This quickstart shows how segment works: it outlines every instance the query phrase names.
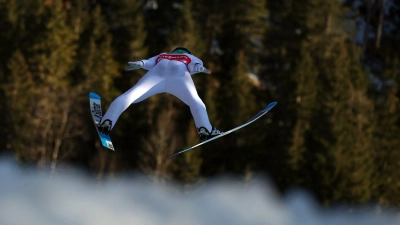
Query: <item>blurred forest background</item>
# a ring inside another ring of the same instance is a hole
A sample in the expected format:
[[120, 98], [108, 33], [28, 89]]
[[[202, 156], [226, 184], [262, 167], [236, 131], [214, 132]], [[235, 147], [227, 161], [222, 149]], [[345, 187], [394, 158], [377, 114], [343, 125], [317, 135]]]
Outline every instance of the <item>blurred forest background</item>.
[[[231, 174], [249, 179], [256, 173], [266, 173], [281, 192], [297, 186], [312, 191], [323, 204], [377, 202], [381, 204], [400, 205], [400, 91], [400, 0], [282, 0], [80, 0], [0, 0], [0, 119], [0, 153], [11, 154], [21, 162], [35, 165], [52, 173], [74, 165], [84, 168], [99, 179], [130, 171], [138, 171], [148, 175], [159, 182], [178, 181], [188, 184], [195, 184], [210, 177], [222, 174]], [[212, 75], [200, 74], [192, 76], [200, 96], [206, 104], [212, 124], [222, 131], [230, 129], [245, 122], [272, 100], [279, 104], [268, 114], [248, 127], [189, 152], [170, 158], [169, 154], [199, 142], [189, 107], [172, 96], [162, 93], [132, 106], [124, 112], [111, 134], [117, 152], [109, 151], [101, 147], [89, 111], [88, 92], [98, 92], [103, 98], [103, 112], [107, 109], [112, 100], [135, 84], [146, 71], [142, 70], [131, 72], [123, 71], [128, 61], [136, 61], [169, 51], [178, 46], [185, 46], [201, 59]]]

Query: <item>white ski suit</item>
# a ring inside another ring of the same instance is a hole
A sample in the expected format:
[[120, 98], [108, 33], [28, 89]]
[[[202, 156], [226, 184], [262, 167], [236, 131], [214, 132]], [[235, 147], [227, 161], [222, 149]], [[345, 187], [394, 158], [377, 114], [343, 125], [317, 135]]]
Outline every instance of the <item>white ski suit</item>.
[[205, 105], [198, 95], [198, 94], [193, 81], [191, 77], [195, 72], [196, 67], [203, 66], [203, 62], [198, 58], [190, 54], [163, 53], [146, 60], [142, 60], [143, 64], [143, 69], [149, 70], [133, 87], [114, 100], [105, 114], [101, 121], [112, 120], [112, 128], [124, 110], [125, 110], [133, 103], [137, 103], [146, 99], [156, 94], [165, 92], [175, 96], [189, 106], [197, 128], [204, 127], [210, 131], [213, 130], [209, 120]]

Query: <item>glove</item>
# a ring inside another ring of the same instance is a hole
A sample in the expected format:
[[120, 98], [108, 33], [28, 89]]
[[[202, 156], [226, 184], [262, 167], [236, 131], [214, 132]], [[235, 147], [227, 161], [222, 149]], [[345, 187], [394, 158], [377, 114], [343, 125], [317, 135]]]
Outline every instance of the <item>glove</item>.
[[142, 68], [143, 68], [144, 64], [142, 61], [138, 61], [134, 62], [128, 62], [129, 66], [124, 69], [127, 71], [136, 70]]
[[211, 72], [205, 68], [205, 67], [200, 64], [196, 64], [193, 69], [193, 73], [191, 74], [203, 73], [210, 74]]

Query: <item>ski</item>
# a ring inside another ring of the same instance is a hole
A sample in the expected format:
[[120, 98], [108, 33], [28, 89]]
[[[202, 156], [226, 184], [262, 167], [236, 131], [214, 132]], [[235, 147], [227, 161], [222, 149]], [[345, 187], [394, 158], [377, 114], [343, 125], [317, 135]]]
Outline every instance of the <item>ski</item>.
[[237, 127], [225, 132], [222, 132], [222, 134], [207, 140], [188, 148], [170, 155], [170, 157], [172, 157], [182, 153], [186, 152], [195, 148], [202, 145], [224, 136], [235, 131], [244, 127], [250, 124], [255, 121], [261, 117], [273, 108], [277, 103], [278, 102], [271, 102], [262, 110], [256, 115], [247, 122]]
[[115, 151], [110, 136], [102, 133], [98, 130], [98, 126], [102, 118], [101, 97], [97, 94], [93, 92], [90, 92], [89, 94], [90, 106], [92, 118], [98, 134], [101, 142], [104, 147], [110, 150]]

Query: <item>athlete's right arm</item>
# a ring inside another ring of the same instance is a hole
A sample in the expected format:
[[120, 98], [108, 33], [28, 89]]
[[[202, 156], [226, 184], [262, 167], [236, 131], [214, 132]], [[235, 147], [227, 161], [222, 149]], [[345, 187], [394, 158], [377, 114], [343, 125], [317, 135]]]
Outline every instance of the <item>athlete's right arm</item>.
[[133, 62], [128, 62], [129, 66], [124, 69], [127, 71], [136, 70], [142, 68], [148, 70], [149, 70], [155, 66], [156, 64], [156, 60], [158, 56], [158, 55], [151, 58]]
[[136, 70], [144, 67], [142, 66], [144, 65], [143, 61], [137, 61], [135, 62], [128, 62], [129, 66], [124, 69], [127, 71]]

